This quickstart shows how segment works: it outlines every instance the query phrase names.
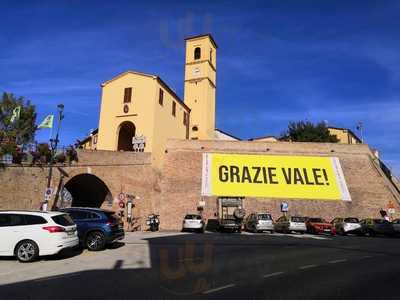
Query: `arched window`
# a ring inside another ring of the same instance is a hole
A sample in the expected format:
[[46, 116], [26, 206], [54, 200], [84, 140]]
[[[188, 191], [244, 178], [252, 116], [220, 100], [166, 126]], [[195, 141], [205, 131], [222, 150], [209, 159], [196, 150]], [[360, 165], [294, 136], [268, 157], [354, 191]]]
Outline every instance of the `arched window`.
[[201, 57], [201, 49], [200, 47], [196, 47], [194, 51], [194, 57], [195, 61], [196, 59], [200, 59]]

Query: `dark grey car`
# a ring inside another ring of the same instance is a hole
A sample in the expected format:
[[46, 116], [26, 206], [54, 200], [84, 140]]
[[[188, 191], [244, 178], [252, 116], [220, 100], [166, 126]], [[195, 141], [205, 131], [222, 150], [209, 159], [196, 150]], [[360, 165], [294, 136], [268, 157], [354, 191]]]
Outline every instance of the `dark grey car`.
[[364, 219], [360, 221], [361, 229], [361, 231], [364, 235], [373, 236], [379, 235], [392, 236], [395, 234], [395, 231], [392, 223], [386, 220], [382, 219]]

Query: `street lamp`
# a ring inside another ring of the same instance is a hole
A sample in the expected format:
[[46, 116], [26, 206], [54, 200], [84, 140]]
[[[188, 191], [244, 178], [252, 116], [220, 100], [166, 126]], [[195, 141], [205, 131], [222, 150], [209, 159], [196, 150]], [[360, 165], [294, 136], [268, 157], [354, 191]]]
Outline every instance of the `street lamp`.
[[356, 129], [360, 131], [361, 141], [361, 143], [364, 143], [363, 136], [363, 124], [362, 122], [358, 122], [356, 128]]
[[[59, 133], [61, 125], [61, 121], [63, 120], [64, 116], [63, 112], [64, 110], [64, 106], [63, 104], [59, 104], [57, 105], [58, 113], [58, 119], [57, 130], [55, 139], [51, 138], [50, 139], [51, 154], [47, 184], [46, 195], [50, 195], [48, 197], [52, 194], [50, 193], [48, 194], [49, 191], [51, 191], [51, 183], [53, 166], [54, 162], [54, 158], [57, 150], [57, 146], [59, 141]], [[48, 198], [46, 197], [43, 203], [42, 209], [43, 211], [47, 211], [48, 202]]]

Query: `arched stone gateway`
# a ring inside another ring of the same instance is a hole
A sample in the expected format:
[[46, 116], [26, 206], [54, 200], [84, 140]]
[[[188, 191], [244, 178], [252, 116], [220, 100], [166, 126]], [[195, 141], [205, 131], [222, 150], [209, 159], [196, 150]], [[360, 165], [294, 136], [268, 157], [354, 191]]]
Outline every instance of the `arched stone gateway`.
[[64, 189], [68, 190], [68, 191], [72, 197], [72, 201], [71, 206], [80, 207], [101, 207], [104, 201], [112, 201], [112, 196], [110, 191], [106, 184], [102, 180], [96, 176], [91, 174], [80, 174], [73, 177], [65, 184]]

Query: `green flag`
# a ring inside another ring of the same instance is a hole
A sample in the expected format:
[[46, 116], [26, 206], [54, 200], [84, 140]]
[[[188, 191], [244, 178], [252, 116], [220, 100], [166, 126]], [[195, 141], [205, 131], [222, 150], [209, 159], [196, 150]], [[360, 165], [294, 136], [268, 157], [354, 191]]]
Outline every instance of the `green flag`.
[[53, 127], [53, 123], [54, 115], [48, 115], [42, 122], [38, 127], [38, 129], [43, 128], [51, 128]]
[[13, 123], [18, 120], [19, 120], [20, 116], [21, 106], [16, 106], [18, 107], [15, 107], [12, 113], [12, 115], [10, 121], [12, 123]]

